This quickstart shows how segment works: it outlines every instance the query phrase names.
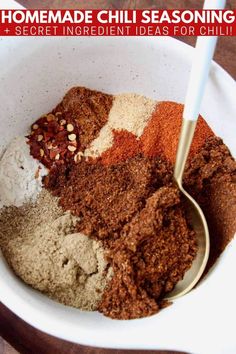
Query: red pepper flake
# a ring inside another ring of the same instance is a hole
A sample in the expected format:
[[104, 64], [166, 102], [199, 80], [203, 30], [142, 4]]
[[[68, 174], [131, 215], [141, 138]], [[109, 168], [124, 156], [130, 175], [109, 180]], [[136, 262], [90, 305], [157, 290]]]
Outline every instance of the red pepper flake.
[[[75, 153], [79, 151], [80, 144], [79, 143], [79, 131], [78, 124], [63, 112], [53, 112], [55, 113], [50, 113], [41, 117], [35, 122], [31, 125], [31, 132], [28, 138], [28, 143], [30, 146], [30, 152], [33, 157], [37, 159], [44, 164], [47, 168], [51, 168], [55, 164], [62, 164], [66, 161], [73, 159]], [[73, 134], [75, 135], [75, 139], [72, 143], [68, 137], [68, 131], [66, 127], [73, 125]], [[68, 145], [73, 145], [73, 153], [68, 149]], [[65, 122], [61, 125], [61, 121]]]

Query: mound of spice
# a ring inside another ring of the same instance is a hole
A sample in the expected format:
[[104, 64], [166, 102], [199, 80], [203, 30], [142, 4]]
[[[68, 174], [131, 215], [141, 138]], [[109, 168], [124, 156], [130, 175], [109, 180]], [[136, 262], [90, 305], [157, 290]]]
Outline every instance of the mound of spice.
[[64, 210], [68, 210], [82, 219], [77, 225], [78, 231], [96, 239], [102, 240], [104, 245], [109, 251], [108, 257], [113, 269], [114, 275], [105, 291], [99, 308], [102, 313], [113, 318], [128, 319], [147, 316], [155, 313], [166, 304], [162, 300], [166, 292], [171, 291], [178, 280], [182, 279], [186, 270], [190, 267], [195, 256], [197, 248], [195, 235], [186, 221], [178, 190], [172, 184], [172, 170], [169, 163], [165, 160], [158, 158], [151, 159], [140, 156], [136, 157], [112, 166], [105, 166], [99, 163], [87, 162], [83, 159], [77, 165], [63, 166], [56, 166], [45, 179], [45, 185], [56, 195], [60, 197], [60, 204]]
[[114, 130], [112, 131], [113, 135], [113, 145], [105, 151], [104, 151], [99, 159], [103, 164], [108, 165], [116, 164], [117, 163], [125, 160], [129, 158], [134, 157], [139, 154], [142, 150], [142, 146], [139, 139], [132, 133], [127, 131], [128, 130]]

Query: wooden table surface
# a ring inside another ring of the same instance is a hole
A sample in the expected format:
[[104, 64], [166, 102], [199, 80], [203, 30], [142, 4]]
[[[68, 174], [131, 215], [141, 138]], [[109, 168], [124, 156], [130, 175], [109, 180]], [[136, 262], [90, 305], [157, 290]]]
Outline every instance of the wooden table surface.
[[[14, 354], [18, 351], [23, 354], [102, 354], [123, 354], [130, 353], [130, 351], [118, 350], [107, 350], [89, 347], [84, 347], [60, 340], [45, 334], [33, 328], [20, 319], [16, 316], [4, 306], [0, 303], [0, 354]], [[113, 8], [117, 9], [122, 8], [126, 9], [143, 8], [201, 8], [204, 0], [181, 0], [177, 2], [174, 0], [114, 0], [110, 1], [106, 0], [87, 1], [71, 0], [47, 0], [43, 1], [39, 0], [18, 0], [18, 2], [28, 8]], [[236, 37], [221, 37], [219, 41], [215, 56], [215, 60], [232, 76], [236, 78]], [[181, 37], [180, 39], [189, 44], [195, 45], [195, 37]], [[227, 0], [227, 7], [236, 9], [236, 0]], [[175, 352], [152, 351], [148, 351], [149, 354], [155, 353], [164, 354]], [[137, 353], [145, 353], [142, 351], [134, 351]]]

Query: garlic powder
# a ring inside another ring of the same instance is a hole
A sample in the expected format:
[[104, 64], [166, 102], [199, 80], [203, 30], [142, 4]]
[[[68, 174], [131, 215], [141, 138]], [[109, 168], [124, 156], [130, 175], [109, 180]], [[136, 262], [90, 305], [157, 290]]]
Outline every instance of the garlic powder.
[[42, 188], [42, 177], [47, 174], [47, 169], [35, 159], [30, 154], [29, 146], [27, 145], [26, 138], [22, 136], [18, 136], [11, 141], [2, 157], [0, 161], [0, 208], [4, 206], [16, 206], [18, 207], [31, 200], [35, 201], [38, 194]]

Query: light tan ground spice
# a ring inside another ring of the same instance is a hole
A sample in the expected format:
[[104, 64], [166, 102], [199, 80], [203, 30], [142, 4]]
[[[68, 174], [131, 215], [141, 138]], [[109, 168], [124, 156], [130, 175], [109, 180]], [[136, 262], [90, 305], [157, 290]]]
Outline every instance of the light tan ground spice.
[[126, 131], [133, 134], [137, 137], [141, 136], [145, 127], [153, 112], [156, 106], [156, 101], [150, 99], [144, 96], [142, 96], [137, 94], [129, 93], [124, 94], [114, 95], [113, 103], [111, 109], [109, 113], [108, 120], [106, 124], [101, 130], [98, 136], [92, 143], [89, 148], [85, 152], [85, 156], [90, 156], [97, 157], [103, 153], [103, 152], [112, 147], [114, 139], [113, 138], [113, 131]]
[[95, 310], [100, 299], [103, 290], [112, 271], [107, 272], [107, 264], [104, 258], [104, 252], [101, 244], [76, 231], [75, 226], [78, 220], [69, 213], [63, 213], [61, 208], [58, 207], [57, 198], [53, 197], [50, 193], [44, 190], [40, 195], [35, 204], [26, 204], [19, 208], [11, 207], [3, 209], [0, 215], [0, 246], [6, 259], [17, 275], [34, 288], [46, 294], [50, 297], [66, 305], [73, 306], [85, 310]]

